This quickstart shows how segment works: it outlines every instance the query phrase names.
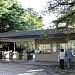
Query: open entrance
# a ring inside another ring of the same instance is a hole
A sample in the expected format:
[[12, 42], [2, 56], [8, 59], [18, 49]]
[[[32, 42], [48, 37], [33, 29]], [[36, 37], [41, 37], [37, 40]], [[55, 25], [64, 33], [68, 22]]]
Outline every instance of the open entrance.
[[[22, 41], [18, 40], [20, 41], [10, 42], [11, 41], [7, 42], [2, 42], [0, 45], [0, 54], [1, 52], [0, 56], [1, 54], [0, 59], [7, 59], [12, 60], [13, 59], [24, 60], [28, 60], [33, 59], [33, 57], [35, 45], [34, 41]], [[3, 45], [3, 43], [4, 43], [4, 44]]]

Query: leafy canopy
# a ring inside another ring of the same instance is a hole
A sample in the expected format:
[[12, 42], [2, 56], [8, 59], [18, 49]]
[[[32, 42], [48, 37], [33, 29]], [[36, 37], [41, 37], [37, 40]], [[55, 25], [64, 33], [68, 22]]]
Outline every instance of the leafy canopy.
[[59, 25], [57, 24], [64, 22], [70, 26], [70, 27], [74, 27], [75, 21], [75, 0], [53, 0], [49, 2], [48, 1], [47, 12], [50, 13], [56, 13], [57, 15], [57, 20], [53, 21], [55, 25]]
[[22, 6], [16, 1], [18, 0], [2, 0], [0, 3], [0, 12], [1, 10], [0, 15], [0, 32], [15, 31], [29, 30], [36, 29], [41, 29], [42, 23], [43, 25], [42, 20], [43, 22], [42, 18], [39, 17], [37, 12], [36, 12], [31, 8], [26, 9], [26, 10], [22, 8]]

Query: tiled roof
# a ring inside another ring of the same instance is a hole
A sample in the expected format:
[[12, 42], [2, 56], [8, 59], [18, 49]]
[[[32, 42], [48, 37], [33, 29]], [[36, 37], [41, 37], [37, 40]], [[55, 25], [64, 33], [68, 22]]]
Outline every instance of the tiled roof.
[[10, 32], [0, 33], [0, 37], [7, 37], [18, 36], [31, 35], [40, 35], [44, 33], [46, 31], [44, 30], [33, 30], [31, 31], [24, 31], [14, 32]]
[[[47, 30], [33, 30], [29, 31], [25, 30], [27, 31], [22, 31], [14, 32], [10, 32], [0, 33], [0, 37], [11, 37], [16, 36], [14, 37], [23, 36], [32, 36], [33, 34], [33, 36], [37, 35], [35, 36], [40, 35], [41, 35], [47, 32]], [[51, 31], [52, 35], [53, 34], [55, 33]]]
[[[40, 38], [41, 35], [45, 33], [47, 33], [48, 30], [37, 30], [27, 31], [26, 29], [26, 31], [12, 32], [10, 32], [0, 33], [0, 39], [4, 39], [9, 38], [13, 39], [14, 37], [14, 39], [21, 38], [19, 39], [26, 38]], [[54, 34], [54, 38], [59, 38], [59, 37], [63, 38], [61, 37], [66, 37], [66, 34], [63, 34], [67, 31], [64, 29], [60, 29], [56, 31], [53, 30], [49, 30], [49, 35]], [[74, 33], [69, 36], [70, 37], [75, 37], [75, 34]]]

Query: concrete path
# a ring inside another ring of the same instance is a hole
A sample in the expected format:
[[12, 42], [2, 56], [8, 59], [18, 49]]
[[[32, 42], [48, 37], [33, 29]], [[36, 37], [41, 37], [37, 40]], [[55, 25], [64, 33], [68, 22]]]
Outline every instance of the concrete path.
[[40, 69], [33, 65], [27, 65], [14, 63], [0, 63], [0, 75], [50, 75], [48, 73], [43, 70], [45, 69], [40, 68]]
[[62, 71], [59, 67], [59, 63], [55, 62], [38, 62], [32, 61], [28, 60], [30, 61], [22, 60], [13, 60], [9, 61], [5, 60], [0, 60], [0, 75], [75, 75], [75, 63], [72, 64], [72, 68], [71, 69], [67, 69], [65, 65], [64, 71], [63, 69]]

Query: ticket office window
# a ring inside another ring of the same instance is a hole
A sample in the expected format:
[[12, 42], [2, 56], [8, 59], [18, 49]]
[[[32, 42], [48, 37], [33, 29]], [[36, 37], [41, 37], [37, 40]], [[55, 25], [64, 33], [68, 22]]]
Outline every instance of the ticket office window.
[[75, 57], [75, 40], [72, 40], [68, 41], [68, 49], [69, 47], [72, 51], [72, 53]]
[[56, 52], [57, 48], [57, 44], [52, 44], [52, 51], [55, 52]]
[[41, 53], [51, 53], [51, 45], [49, 44], [38, 44], [38, 48]]
[[58, 46], [59, 50], [62, 49], [66, 50], [67, 48], [67, 44], [65, 43], [60, 43]]

